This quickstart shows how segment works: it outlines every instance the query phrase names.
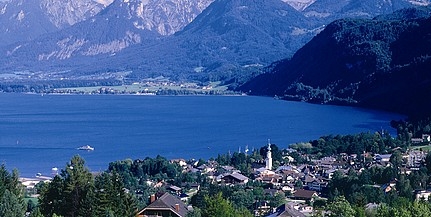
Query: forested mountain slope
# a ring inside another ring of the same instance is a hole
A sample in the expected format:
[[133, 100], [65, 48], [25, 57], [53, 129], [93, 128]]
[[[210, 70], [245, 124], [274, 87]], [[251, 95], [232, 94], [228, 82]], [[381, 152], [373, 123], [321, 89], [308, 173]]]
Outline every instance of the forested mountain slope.
[[265, 73], [244, 84], [240, 89], [251, 94], [260, 95], [278, 96], [285, 99], [298, 100], [321, 103], [344, 104], [350, 104], [388, 110], [412, 115], [417, 114], [430, 113], [431, 102], [431, 27], [430, 8], [425, 8], [400, 10], [393, 14], [377, 17], [371, 20], [367, 19], [348, 19], [338, 20], [328, 25], [325, 29], [302, 48], [290, 59], [286, 59], [276, 63]]

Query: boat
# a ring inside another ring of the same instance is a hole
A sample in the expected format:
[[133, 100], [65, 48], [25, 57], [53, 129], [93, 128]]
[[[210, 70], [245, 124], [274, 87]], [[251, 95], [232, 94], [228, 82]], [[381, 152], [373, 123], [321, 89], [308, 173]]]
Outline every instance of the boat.
[[93, 151], [94, 149], [95, 148], [88, 145], [84, 145], [86, 146], [82, 146], [77, 148], [78, 150], [82, 150]]

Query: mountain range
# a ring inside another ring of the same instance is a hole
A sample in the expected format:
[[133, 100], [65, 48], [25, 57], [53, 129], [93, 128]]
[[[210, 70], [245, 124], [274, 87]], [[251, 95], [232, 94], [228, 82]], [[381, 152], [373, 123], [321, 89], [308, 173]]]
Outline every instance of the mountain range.
[[267, 68], [267, 73], [259, 75], [242, 86], [240, 90], [256, 95], [276, 96], [283, 99], [296, 100], [319, 103], [346, 104], [386, 110], [416, 116], [430, 115], [431, 103], [431, 73], [431, 8], [427, 7], [403, 9], [391, 14], [378, 16], [373, 19], [343, 19], [332, 22], [320, 33], [302, 48], [291, 58], [282, 60]]
[[95, 15], [105, 8], [106, 2], [96, 2], [92, 0], [82, 0], [78, 1], [70, 0], [59, 1], [45, 0], [12, 0], [14, 1], [0, 2], [0, 39], [0, 46], [10, 44], [15, 42], [32, 40], [46, 33], [52, 33], [71, 26], [77, 23], [85, 20]]
[[128, 78], [134, 80], [162, 75], [173, 79], [190, 80], [221, 80], [227, 83], [241, 83], [260, 73], [263, 68], [275, 61], [290, 57], [331, 22], [344, 17], [363, 18], [371, 18], [380, 14], [387, 14], [406, 7], [429, 4], [428, 0], [409, 1], [405, 0], [365, 0], [361, 1], [345, 0], [336, 1], [326, 0], [181, 0], [117, 0], [111, 1], [74, 0], [63, 1], [55, 0], [11, 0], [0, 4], [0, 35], [3, 45], [0, 49], [0, 79], [6, 82], [21, 80], [57, 80], [115, 78]]

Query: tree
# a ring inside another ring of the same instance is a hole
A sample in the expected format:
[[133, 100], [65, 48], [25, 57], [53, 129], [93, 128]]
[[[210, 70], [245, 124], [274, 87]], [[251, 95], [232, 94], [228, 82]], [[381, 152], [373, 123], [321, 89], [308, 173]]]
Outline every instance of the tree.
[[344, 196], [337, 196], [331, 204], [329, 204], [328, 209], [330, 212], [330, 216], [339, 217], [354, 217], [355, 215], [355, 211], [350, 204], [345, 198]]
[[44, 217], [40, 211], [41, 210], [37, 207], [30, 213], [29, 217]]
[[413, 189], [411, 185], [410, 184], [410, 180], [405, 178], [405, 175], [401, 175], [397, 181], [396, 184], [396, 189], [398, 190], [399, 194], [399, 196], [404, 197], [409, 199], [413, 199]]
[[187, 213], [186, 217], [201, 217], [202, 215], [201, 210], [198, 208], [194, 208], [193, 210]]
[[245, 191], [241, 189], [242, 190], [235, 191], [230, 198], [231, 200], [234, 204], [236, 208], [242, 208], [240, 207], [249, 208], [253, 205], [254, 201], [253, 192], [251, 191]]
[[205, 196], [204, 202], [205, 204], [203, 209], [202, 210], [202, 216], [205, 217], [216, 217], [220, 216], [227, 217], [250, 217], [252, 216], [250, 212], [247, 212], [249, 211], [245, 209], [241, 209], [235, 210], [231, 202], [223, 198], [221, 193], [217, 193], [217, 194], [211, 197], [209, 196]]
[[213, 217], [220, 216], [231, 217], [235, 217], [234, 213], [235, 211], [233, 206], [231, 202], [223, 198], [221, 193], [219, 193], [212, 197], [208, 196], [205, 197], [204, 202], [205, 203], [204, 207], [205, 207], [202, 211], [202, 216], [205, 217]]
[[427, 170], [428, 175], [431, 175], [431, 152], [428, 152], [427, 156], [426, 154], [425, 162]]
[[25, 208], [24, 204], [19, 202], [19, 197], [15, 195], [7, 189], [6, 189], [1, 199], [0, 200], [0, 216], [5, 217], [23, 217], [25, 214]]
[[390, 162], [391, 162], [393, 166], [396, 171], [397, 175], [398, 174], [402, 166], [403, 160], [402, 154], [401, 152], [397, 150], [398, 151], [396, 151], [392, 154], [390, 158]]
[[285, 195], [282, 191], [281, 193], [276, 193], [273, 197], [272, 195], [269, 199], [268, 197], [269, 203], [269, 205], [272, 207], [277, 207], [284, 203], [285, 203]]
[[92, 175], [86, 167], [84, 166], [85, 162], [80, 156], [74, 156], [69, 163], [67, 163], [66, 168], [45, 187], [43, 189], [40, 196], [40, 201], [41, 213], [47, 216], [51, 216], [55, 214], [66, 216], [92, 216], [94, 199], [94, 180]]
[[127, 193], [121, 178], [119, 174], [115, 172], [107, 173], [106, 172], [96, 177], [95, 182], [96, 196], [96, 216], [104, 216], [108, 213], [113, 216], [134, 216], [137, 208], [136, 204], [136, 200], [131, 194]]
[[88, 215], [89, 210], [88, 203], [93, 200], [86, 196], [90, 196], [89, 192], [93, 192], [93, 188], [94, 180], [92, 175], [89, 170], [85, 166], [85, 161], [79, 156], [74, 156], [61, 173], [63, 180], [63, 192], [62, 192], [65, 203], [61, 213], [56, 213], [66, 216], [74, 216], [81, 215], [85, 213]]
[[27, 204], [27, 208], [26, 211], [31, 213], [36, 207], [36, 204], [32, 201], [34, 200], [28, 200]]
[[431, 216], [430, 204], [422, 201], [415, 201], [411, 207], [411, 216], [420, 217], [427, 217]]
[[40, 212], [45, 216], [51, 216], [56, 213], [60, 213], [63, 206], [65, 206], [62, 193], [63, 191], [63, 181], [60, 176], [55, 176], [49, 184], [45, 185], [42, 186], [40, 190], [39, 202]]
[[6, 169], [6, 167], [2, 164], [0, 167], [0, 216], [7, 217], [24, 216], [26, 209], [26, 205], [23, 198], [24, 197], [23, 188], [21, 184], [18, 180], [19, 178], [18, 171], [14, 170], [10, 174]]

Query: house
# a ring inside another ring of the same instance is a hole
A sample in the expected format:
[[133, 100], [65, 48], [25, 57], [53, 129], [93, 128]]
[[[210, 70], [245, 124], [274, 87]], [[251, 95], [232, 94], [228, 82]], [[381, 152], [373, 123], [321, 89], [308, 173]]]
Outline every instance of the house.
[[293, 183], [297, 180], [294, 176], [290, 175], [288, 175], [284, 178], [286, 183]]
[[383, 162], [389, 162], [390, 160], [390, 158], [392, 154], [387, 154], [383, 155], [377, 154], [375, 157], [375, 161], [380, 163]]
[[268, 188], [270, 189], [264, 189], [264, 195], [268, 195], [272, 197], [279, 193], [280, 192], [276, 189]]
[[411, 138], [412, 145], [413, 144], [417, 144], [425, 142], [428, 143], [431, 141], [431, 136], [428, 134], [423, 134], [421, 138]]
[[315, 191], [306, 190], [302, 189], [297, 189], [294, 194], [294, 198], [300, 200], [312, 200], [316, 197], [318, 197], [317, 192]]
[[309, 182], [306, 182], [306, 184], [309, 190], [311, 190], [321, 192], [324, 187], [326, 187], [327, 183], [317, 179], [315, 179]]
[[294, 208], [296, 209], [302, 213], [312, 214], [313, 210], [314, 210], [312, 206], [308, 205], [300, 205], [297, 207]]
[[174, 194], [179, 195], [181, 192], [182, 188], [178, 187], [174, 185], [172, 185], [170, 186], [166, 189], [172, 193], [176, 193]]
[[222, 169], [228, 172], [231, 172], [237, 169], [233, 168], [235, 167], [224, 165], [226, 166], [221, 166]]
[[289, 194], [293, 194], [293, 193], [295, 189], [293, 184], [286, 184], [288, 185], [284, 185], [282, 188], [282, 191], [287, 192], [291, 193]]
[[276, 208], [275, 212], [267, 216], [268, 217], [306, 217], [306, 215], [305, 215], [294, 208], [288, 205], [288, 204], [284, 204]]
[[421, 191], [419, 191], [415, 192], [415, 196], [416, 200], [420, 200], [422, 199], [426, 201], [428, 201], [430, 197], [431, 193], [431, 191], [427, 191], [423, 190]]
[[409, 151], [407, 154], [403, 156], [403, 160], [404, 160], [408, 161], [406, 162], [408, 167], [420, 167], [425, 160], [426, 156], [426, 153], [422, 151], [412, 150], [413, 151]]
[[174, 163], [178, 164], [180, 167], [184, 167], [188, 165], [187, 164], [186, 160], [182, 159], [173, 159], [169, 162]]
[[184, 190], [184, 188], [187, 189], [198, 191], [200, 190], [200, 184], [196, 183], [190, 183], [184, 182], [186, 183], [181, 183], [181, 186]]
[[163, 195], [158, 198], [153, 194], [150, 199], [150, 204], [142, 210], [137, 213], [136, 217], [151, 217], [155, 216], [162, 217], [185, 217], [190, 210], [180, 199], [168, 193], [164, 193]]
[[327, 178], [332, 179], [332, 177], [334, 174], [336, 170], [334, 169], [330, 169], [325, 171], [324, 172], [323, 177]]
[[232, 184], [246, 184], [249, 180], [249, 178], [239, 173], [234, 173], [226, 175], [221, 178], [225, 183]]
[[411, 138], [411, 143], [414, 144], [418, 144], [423, 142], [423, 139], [421, 138]]
[[152, 187], [157, 188], [162, 188], [160, 187], [165, 186], [165, 182], [163, 181], [161, 181], [157, 183]]
[[269, 205], [269, 201], [259, 201], [255, 202], [253, 206], [255, 207], [254, 211], [254, 215], [257, 216], [261, 216], [265, 213], [267, 213], [271, 210], [271, 206]]
[[424, 142], [429, 142], [427, 143], [431, 142], [431, 136], [428, 134], [424, 134], [423, 133], [422, 138]]
[[200, 171], [201, 171], [202, 174], [206, 174], [210, 172], [214, 172], [215, 170], [215, 166], [213, 165], [208, 165], [204, 164], [196, 168]]
[[396, 181], [394, 180], [390, 182], [381, 186], [380, 188], [385, 192], [383, 193], [387, 193], [393, 190], [395, 191], [396, 189]]

